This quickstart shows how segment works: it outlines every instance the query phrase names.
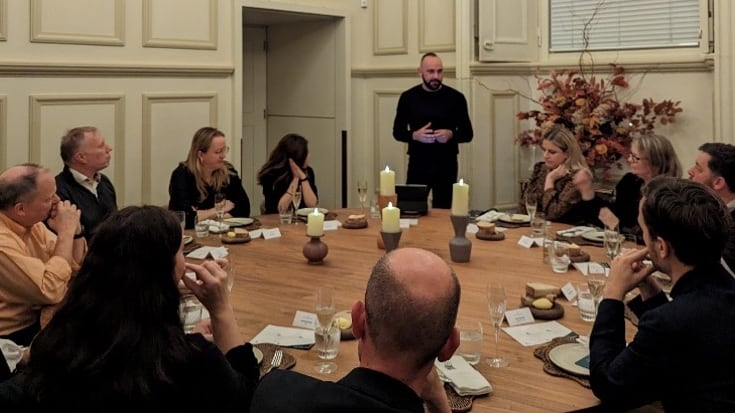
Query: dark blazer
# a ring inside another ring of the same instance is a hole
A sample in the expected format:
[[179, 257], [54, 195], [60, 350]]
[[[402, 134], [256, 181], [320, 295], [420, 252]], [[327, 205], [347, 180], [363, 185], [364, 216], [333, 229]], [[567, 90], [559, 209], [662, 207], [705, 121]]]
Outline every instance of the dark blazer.
[[357, 413], [391, 412], [402, 413], [424, 413], [423, 402], [414, 391], [403, 383], [382, 373], [364, 368], [356, 368], [338, 382], [323, 381], [291, 371], [281, 370], [274, 370], [263, 378], [256, 390], [251, 407], [251, 413], [342, 413], [346, 412]]
[[644, 302], [637, 298], [629, 302], [629, 307], [639, 317], [638, 332], [626, 347], [625, 336], [624, 305], [621, 301], [606, 299], [601, 302], [590, 340], [590, 381], [593, 392], [603, 403], [619, 409], [626, 409], [660, 399], [666, 412], [735, 412], [735, 327], [735, 280], [717, 263], [708, 268], [695, 269], [681, 277], [672, 289], [670, 303], [663, 293]]
[[117, 210], [116, 193], [112, 183], [104, 174], [100, 174], [100, 180], [97, 187], [97, 197], [91, 192], [76, 181], [68, 166], [65, 166], [62, 171], [55, 177], [57, 188], [57, 194], [61, 200], [67, 200], [76, 205], [81, 212], [81, 223], [84, 227], [84, 234], [88, 238], [93, 234], [97, 226], [111, 214]]

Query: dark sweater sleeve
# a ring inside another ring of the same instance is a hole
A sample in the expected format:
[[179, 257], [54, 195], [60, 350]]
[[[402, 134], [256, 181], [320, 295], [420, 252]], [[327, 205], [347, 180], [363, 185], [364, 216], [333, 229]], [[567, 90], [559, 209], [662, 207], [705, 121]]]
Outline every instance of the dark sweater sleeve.
[[249, 217], [251, 211], [249, 198], [242, 184], [242, 181], [234, 167], [229, 168], [229, 176], [230, 180], [225, 192], [227, 199], [234, 203], [234, 208], [228, 213], [235, 217]]
[[406, 93], [404, 91], [399, 98], [393, 125], [393, 136], [397, 141], [409, 143], [413, 140], [412, 132], [409, 128], [410, 121], [409, 118], [409, 100]]
[[194, 222], [196, 214], [196, 207], [198, 203], [199, 194], [194, 181], [194, 176], [183, 164], [179, 164], [179, 166], [172, 172], [169, 185], [169, 196], [170, 196], [168, 208], [174, 211], [184, 211], [186, 215], [186, 223], [185, 228], [190, 229], [194, 227]]

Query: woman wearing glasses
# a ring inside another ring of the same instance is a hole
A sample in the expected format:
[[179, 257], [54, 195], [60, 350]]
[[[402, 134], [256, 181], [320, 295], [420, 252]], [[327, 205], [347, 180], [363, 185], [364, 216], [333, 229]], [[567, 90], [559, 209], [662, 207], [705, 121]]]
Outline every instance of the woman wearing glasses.
[[[637, 222], [639, 203], [643, 186], [659, 175], [681, 178], [682, 168], [672, 144], [665, 136], [652, 134], [646, 134], [633, 139], [627, 159], [630, 171], [624, 175], [615, 187], [615, 198], [609, 206], [600, 202], [599, 220], [607, 226], [612, 227], [618, 226], [622, 232], [640, 235], [640, 229]], [[590, 176], [575, 182], [584, 199], [594, 198], [591, 202], [600, 201], [594, 195]]]
[[188, 155], [185, 161], [181, 162], [171, 174], [169, 189], [170, 200], [168, 209], [186, 212], [186, 228], [193, 228], [195, 215], [199, 220], [214, 218], [218, 215], [215, 207], [215, 195], [219, 193], [224, 194], [226, 199], [224, 209], [225, 217], [250, 217], [250, 201], [243, 187], [241, 179], [233, 165], [225, 160], [229, 149], [227, 145], [224, 133], [213, 127], [203, 127], [196, 131], [193, 137]]
[[262, 187], [265, 200], [263, 213], [267, 214], [276, 213], [292, 204], [295, 193], [300, 192], [301, 196], [297, 208], [308, 207], [316, 207], [318, 203], [318, 191], [316, 186], [314, 170], [309, 166], [309, 160], [308, 141], [301, 135], [291, 133], [284, 135], [271, 153], [268, 160], [261, 168], [258, 174], [258, 182]]

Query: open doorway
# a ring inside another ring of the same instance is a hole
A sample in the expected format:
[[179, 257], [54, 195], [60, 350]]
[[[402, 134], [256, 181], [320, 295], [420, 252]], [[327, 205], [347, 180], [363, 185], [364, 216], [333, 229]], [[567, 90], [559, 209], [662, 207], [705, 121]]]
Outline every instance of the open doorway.
[[315, 170], [320, 201], [319, 205], [326, 208], [338, 208], [341, 197], [342, 173], [341, 139], [342, 131], [347, 130], [348, 98], [349, 89], [347, 72], [346, 35], [343, 16], [329, 16], [300, 12], [243, 7], [243, 95], [241, 169], [246, 177], [254, 206], [261, 205], [263, 189], [257, 185], [257, 173], [272, 149], [284, 134], [292, 132], [301, 134], [309, 140], [310, 164]]

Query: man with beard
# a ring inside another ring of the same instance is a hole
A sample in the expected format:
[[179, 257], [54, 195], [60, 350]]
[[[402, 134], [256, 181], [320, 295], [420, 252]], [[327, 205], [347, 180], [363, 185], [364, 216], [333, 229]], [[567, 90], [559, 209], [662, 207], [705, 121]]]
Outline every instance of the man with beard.
[[61, 200], [68, 200], [82, 211], [81, 220], [84, 235], [88, 238], [93, 234], [97, 225], [113, 212], [117, 211], [116, 192], [111, 182], [101, 171], [109, 166], [111, 149], [98, 129], [90, 126], [72, 128], [61, 138], [60, 153], [65, 166], [62, 171], [56, 176], [57, 194]]
[[399, 99], [393, 126], [393, 135], [396, 140], [408, 143], [409, 162], [406, 183], [427, 185], [428, 189], [432, 190], [434, 208], [451, 208], [452, 186], [457, 180], [458, 165], [457, 158], [459, 151], [458, 144], [472, 141], [473, 132], [465, 97], [458, 91], [443, 84], [443, 61], [434, 53], [423, 54], [418, 72], [423, 82], [403, 92]]
[[[613, 260], [590, 339], [590, 385], [595, 395], [607, 406], [617, 411], [660, 400], [666, 412], [714, 412], [735, 411], [735, 376], [732, 371], [735, 361], [735, 331], [732, 327], [735, 323], [735, 281], [719, 263], [727, 237], [731, 219], [723, 203], [710, 189], [699, 183], [670, 177], [657, 177], [644, 188], [639, 207], [638, 222], [643, 234], [646, 249], [624, 251]], [[623, 300], [626, 294], [637, 287], [641, 294], [627, 304], [638, 317], [638, 330], [633, 340], [626, 345]], [[672, 286], [669, 300], [651, 275], [656, 269], [671, 276]], [[648, 257], [654, 265], [643, 263]]]
[[688, 171], [689, 178], [693, 181], [701, 183], [713, 189], [720, 198], [726, 205], [733, 220], [728, 241], [723, 252], [723, 263], [731, 274], [735, 275], [735, 191], [735, 146], [720, 142], [710, 142], [700, 146], [694, 165]]

